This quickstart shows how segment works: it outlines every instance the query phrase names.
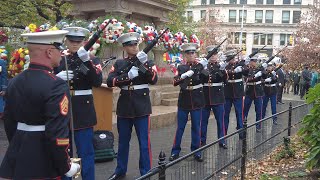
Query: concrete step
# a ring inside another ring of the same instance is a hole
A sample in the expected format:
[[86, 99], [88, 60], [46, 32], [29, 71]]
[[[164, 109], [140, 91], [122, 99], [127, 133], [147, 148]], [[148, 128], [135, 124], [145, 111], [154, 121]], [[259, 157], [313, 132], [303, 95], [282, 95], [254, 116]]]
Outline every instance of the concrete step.
[[177, 106], [178, 98], [171, 98], [169, 99], [162, 99], [161, 101], [161, 105], [166, 106]]
[[162, 92], [161, 96], [163, 100], [164, 99], [177, 98], [178, 98], [179, 94], [179, 91], [174, 91], [170, 92]]

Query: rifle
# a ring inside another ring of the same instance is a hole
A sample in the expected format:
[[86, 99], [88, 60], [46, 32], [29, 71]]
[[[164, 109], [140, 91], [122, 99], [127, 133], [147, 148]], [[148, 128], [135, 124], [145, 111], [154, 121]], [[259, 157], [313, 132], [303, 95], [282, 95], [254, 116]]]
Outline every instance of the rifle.
[[269, 63], [270, 62], [280, 53], [287, 47], [287, 45], [279, 51], [274, 55], [269, 58], [265, 63]]
[[228, 56], [225, 61], [228, 63], [228, 62], [234, 58], [241, 52], [242, 52], [242, 50], [241, 48], [238, 52], [237, 50], [237, 53], [231, 56]]
[[102, 70], [107, 67], [107, 66], [111, 61], [116, 59], [116, 57], [112, 56], [108, 58], [104, 61], [103, 61], [102, 65], [103, 64]]
[[221, 43], [212, 50], [209, 52], [208, 53], [206, 57], [207, 61], [208, 60], [210, 59], [212, 55], [214, 55], [218, 53], [218, 50], [223, 43], [228, 39], [226, 37]]
[[[79, 58], [77, 53], [76, 53], [69, 59], [71, 60], [70, 62], [69, 69], [74, 69], [74, 74], [76, 78], [80, 73], [81, 73], [85, 75], [88, 73], [89, 69], [84, 65], [83, 61]], [[97, 32], [95, 32], [93, 36], [90, 39], [84, 46], [84, 48], [86, 51], [90, 50], [90, 49], [100, 37], [100, 35], [104, 30], [112, 21], [112, 19], [110, 19], [105, 26], [104, 25], [101, 29], [99, 28]]]
[[257, 50], [249, 55], [249, 58], [251, 58], [255, 55], [260, 51], [264, 49], [266, 46], [266, 45], [261, 48]]
[[[122, 73], [128, 73], [132, 66], [138, 67], [139, 69], [142, 73], [146, 73], [147, 69], [146, 68], [139, 60], [136, 55], [132, 58], [133, 64], [129, 66], [125, 65], [127, 67], [123, 67], [119, 68]], [[166, 28], [161, 34], [154, 39], [153, 40], [150, 44], [146, 45], [148, 46], [143, 49], [143, 52], [147, 54], [157, 43], [160, 38], [170, 29], [168, 28]]]

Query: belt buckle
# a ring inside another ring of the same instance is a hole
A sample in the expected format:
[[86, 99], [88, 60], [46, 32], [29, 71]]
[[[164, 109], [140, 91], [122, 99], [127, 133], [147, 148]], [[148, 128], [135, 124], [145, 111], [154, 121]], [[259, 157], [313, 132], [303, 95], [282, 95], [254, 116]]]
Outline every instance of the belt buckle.
[[129, 85], [128, 88], [128, 90], [134, 90], [134, 87]]
[[193, 90], [193, 86], [187, 86], [188, 91], [189, 90]]
[[211, 81], [209, 84], [208, 82], [208, 86], [212, 86], [212, 85]]

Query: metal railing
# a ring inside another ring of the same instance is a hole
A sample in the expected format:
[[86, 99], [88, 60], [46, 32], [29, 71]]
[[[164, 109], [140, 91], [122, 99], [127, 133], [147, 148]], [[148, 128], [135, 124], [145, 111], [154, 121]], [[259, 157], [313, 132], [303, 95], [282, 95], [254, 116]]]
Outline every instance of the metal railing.
[[[268, 154], [276, 147], [283, 142], [283, 137], [290, 137], [291, 135], [296, 133], [304, 116], [308, 113], [311, 108], [311, 105], [303, 104], [292, 107], [291, 101], [289, 104], [289, 108], [273, 115], [265, 118], [252, 124], [248, 125], [246, 119], [244, 122], [244, 128], [238, 130], [196, 150], [181, 157], [171, 162], [166, 162], [166, 155], [161, 151], [159, 155], [159, 159], [158, 166], [152, 169], [146, 174], [138, 178], [137, 180], [149, 179], [152, 180], [174, 180], [181, 179], [185, 180], [198, 179], [231, 179], [236, 176], [245, 179], [247, 171], [255, 171], [259, 167], [252, 166], [248, 170], [246, 163], [261, 159], [264, 155]], [[204, 158], [204, 162], [196, 162], [193, 157], [197, 152], [201, 152]], [[228, 149], [219, 148], [219, 141], [223, 139], [227, 141]], [[257, 132], [255, 127], [260, 122], [262, 128], [260, 132]], [[273, 123], [275, 117], [280, 124], [274, 125]], [[243, 138], [239, 137], [242, 132]]]

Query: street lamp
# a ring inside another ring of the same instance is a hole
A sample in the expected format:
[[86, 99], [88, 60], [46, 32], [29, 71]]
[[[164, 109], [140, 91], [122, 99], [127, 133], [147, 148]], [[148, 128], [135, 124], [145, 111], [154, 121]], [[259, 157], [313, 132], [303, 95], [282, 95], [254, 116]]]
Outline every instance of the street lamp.
[[243, 29], [243, 25], [244, 11], [244, 4], [242, 7], [242, 16], [241, 20], [242, 18], [241, 25], [241, 29], [239, 41], [240, 46], [242, 49], [242, 39]]

